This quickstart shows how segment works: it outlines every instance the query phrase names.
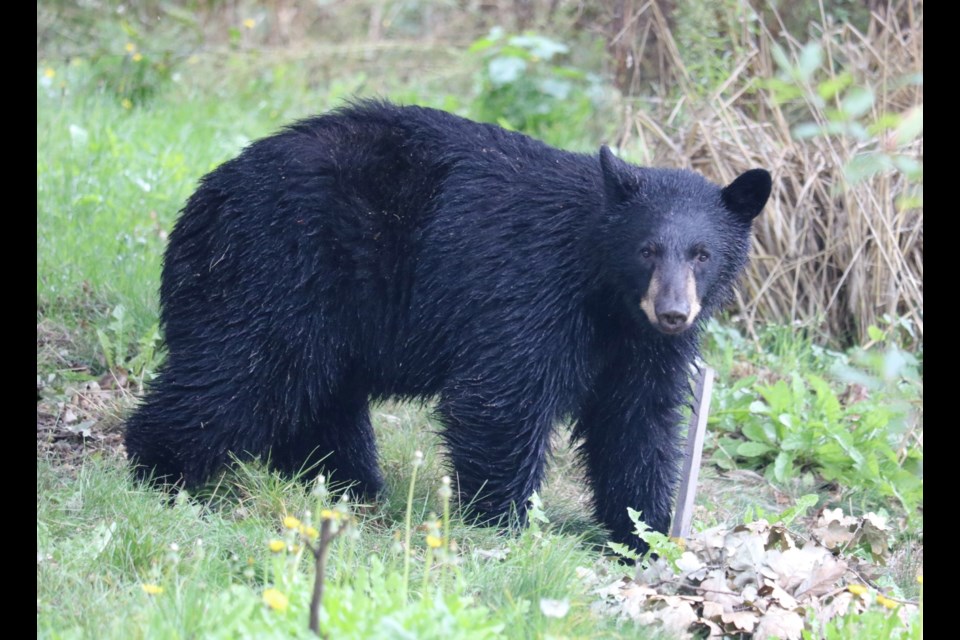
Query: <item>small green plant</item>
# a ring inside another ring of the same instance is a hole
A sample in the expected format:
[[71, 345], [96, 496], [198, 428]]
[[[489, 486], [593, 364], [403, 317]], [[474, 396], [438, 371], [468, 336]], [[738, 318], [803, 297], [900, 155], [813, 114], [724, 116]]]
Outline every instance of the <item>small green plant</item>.
[[168, 52], [154, 53], [142, 50], [131, 40], [122, 45], [122, 53], [115, 51], [102, 51], [91, 58], [92, 79], [100, 87], [115, 95], [125, 109], [129, 109], [147, 102], [166, 84], [170, 82], [172, 75], [172, 55]]
[[608, 542], [607, 546], [620, 556], [636, 562], [642, 567], [647, 567], [654, 555], [668, 562], [674, 569], [684, 550], [681, 544], [667, 535], [653, 530], [642, 519], [642, 513], [628, 507], [628, 514], [635, 527], [634, 533], [648, 545], [648, 551], [642, 556], [622, 543]]
[[[778, 104], [805, 103], [811, 112], [819, 115], [818, 120], [798, 123], [791, 132], [796, 139], [824, 136], [841, 136], [857, 141], [860, 150], [846, 164], [844, 170], [847, 179], [852, 183], [864, 181], [876, 174], [890, 170], [902, 173], [912, 186], [898, 197], [897, 204], [901, 210], [923, 207], [922, 193], [923, 171], [922, 161], [915, 148], [908, 149], [923, 134], [923, 104], [917, 104], [901, 112], [875, 112], [876, 96], [871, 87], [859, 85], [850, 70], [834, 71], [826, 64], [824, 46], [818, 42], [808, 42], [793, 61], [783, 48], [775, 47], [771, 51], [780, 71], [777, 76], [766, 80], [766, 85]], [[887, 91], [912, 85], [919, 87], [923, 84], [922, 72], [895, 79]]]
[[589, 126], [598, 108], [605, 104], [607, 93], [600, 77], [568, 65], [562, 62], [569, 52], [569, 47], [565, 44], [538, 34], [507, 35], [499, 26], [471, 45], [468, 52], [481, 58], [482, 68], [479, 74], [475, 111], [479, 119], [497, 123], [506, 128], [549, 139], [553, 133], [582, 129]]
[[711, 2], [700, 2], [696, 0], [681, 0], [676, 6], [672, 19], [676, 25], [673, 31], [679, 53], [693, 88], [703, 96], [714, 92], [735, 73], [735, 67], [747, 53], [750, 41], [743, 37], [744, 28], [754, 32], [759, 28], [760, 18], [750, 4], [734, 0], [723, 0]]
[[528, 523], [528, 530], [534, 533], [540, 533], [542, 529], [541, 524], [545, 528], [550, 522], [545, 512], [543, 503], [539, 493], [535, 491], [531, 496], [528, 502], [528, 509], [527, 513]]
[[[853, 492], [896, 499], [911, 517], [922, 502], [921, 383], [917, 358], [892, 343], [878, 342], [865, 349], [854, 350], [848, 357], [836, 358], [829, 374], [793, 371], [772, 382], [761, 384], [755, 376], [747, 376], [717, 393], [711, 421], [720, 431], [713, 458], [720, 468], [746, 467], [763, 471], [770, 480], [783, 483], [811, 471]], [[879, 338], [887, 334], [874, 327], [872, 334]]]
[[779, 513], [767, 513], [763, 508], [758, 505], [750, 505], [744, 514], [743, 521], [745, 524], [763, 519], [772, 524], [780, 524], [784, 526], [789, 526], [794, 520], [804, 517], [809, 509], [815, 507], [819, 500], [817, 494], [806, 494], [797, 499], [796, 504]]
[[158, 323], [153, 324], [136, 342], [136, 349], [134, 355], [128, 355], [131, 341], [132, 324], [123, 305], [118, 305], [111, 311], [111, 320], [105, 329], [97, 329], [98, 338], [108, 370], [117, 378], [126, 377], [136, 383], [139, 394], [143, 392], [143, 385], [154, 377], [156, 369], [163, 357], [159, 349], [161, 341]]
[[[413, 498], [408, 499], [404, 535], [402, 571], [371, 556], [369, 568], [354, 574], [332, 578], [327, 575], [327, 558], [335, 539], [343, 534], [357, 531], [345, 493], [334, 507], [330, 508], [330, 493], [321, 475], [312, 492], [317, 504], [302, 519], [289, 515], [282, 517], [283, 537], [270, 540], [271, 562], [270, 581], [261, 594], [262, 601], [276, 616], [286, 616], [289, 611], [299, 610], [304, 601], [306, 588], [301, 559], [308, 552], [313, 558], [314, 576], [309, 603], [309, 630], [318, 635], [368, 637], [391, 629], [398, 634], [402, 629], [418, 638], [451, 624], [452, 637], [479, 638], [494, 637], [500, 628], [490, 623], [483, 608], [472, 606], [472, 601], [462, 593], [462, 586], [454, 573], [449, 528], [451, 488], [449, 477], [444, 477], [438, 490], [443, 516], [439, 519], [432, 514], [420, 528], [412, 526]], [[413, 544], [415, 530], [423, 530], [422, 582], [419, 597], [412, 597], [410, 576], [418, 545]], [[416, 482], [417, 471], [423, 464], [423, 454], [417, 450], [410, 482], [411, 494]], [[357, 618], [357, 608], [366, 612]]]

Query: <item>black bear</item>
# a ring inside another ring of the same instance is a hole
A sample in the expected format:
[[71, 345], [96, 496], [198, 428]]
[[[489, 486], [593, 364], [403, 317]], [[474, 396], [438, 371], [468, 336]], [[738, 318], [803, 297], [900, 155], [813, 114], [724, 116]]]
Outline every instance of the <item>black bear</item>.
[[128, 420], [125, 445], [141, 476], [195, 487], [234, 456], [267, 456], [274, 468], [293, 473], [321, 459], [337, 480], [353, 482], [359, 494], [376, 494], [382, 483], [367, 403], [388, 397], [434, 399], [459, 490], [478, 516], [493, 520], [515, 509], [523, 516], [526, 500], [541, 484], [552, 430], [559, 420], [571, 419], [593, 493], [596, 517], [611, 530], [614, 539], [636, 545], [626, 507], [637, 509], [654, 529], [667, 531], [679, 472], [678, 409], [689, 400], [689, 377], [703, 320], [727, 300], [747, 259], [751, 225], [769, 197], [772, 179], [764, 169], [749, 170], [723, 189], [690, 171], [641, 168], [616, 159], [604, 146], [597, 157], [561, 151], [526, 136], [435, 110], [368, 101], [300, 122], [255, 143], [202, 179], [170, 235], [161, 283], [161, 318], [169, 354], [144, 401]]

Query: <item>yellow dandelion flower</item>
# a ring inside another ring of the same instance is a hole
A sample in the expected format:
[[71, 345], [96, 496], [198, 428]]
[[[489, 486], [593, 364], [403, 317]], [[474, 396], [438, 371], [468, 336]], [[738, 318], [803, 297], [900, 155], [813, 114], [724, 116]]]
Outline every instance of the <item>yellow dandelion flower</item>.
[[51, 78], [55, 77], [56, 73], [54, 69], [50, 67], [46, 67], [44, 71], [44, 76], [47, 78]]
[[434, 548], [438, 548], [442, 546], [442, 540], [440, 537], [430, 534], [426, 535], [426, 542], [429, 547]]
[[278, 553], [282, 551], [286, 548], [286, 544], [284, 541], [277, 539], [273, 539], [267, 544], [271, 552]]
[[328, 509], [323, 509], [320, 515], [321, 519], [328, 520], [338, 520], [342, 519], [342, 513]]
[[282, 613], [287, 611], [289, 604], [288, 598], [280, 591], [274, 588], [269, 588], [264, 591], [262, 596], [263, 602], [271, 608]]
[[163, 587], [155, 584], [143, 583], [145, 584], [141, 584], [141, 587], [144, 592], [150, 595], [157, 595], [163, 593]]
[[923, 583], [923, 575], [921, 574], [916, 577], [917, 582], [922, 585]]
[[315, 528], [311, 526], [301, 526], [299, 532], [303, 535], [310, 539], [316, 539], [319, 535], [319, 531]]
[[135, 62], [139, 62], [143, 59], [143, 55], [141, 53], [137, 52], [132, 56], [132, 60]]
[[869, 591], [866, 586], [859, 584], [852, 584], [847, 586], [847, 590], [855, 595], [862, 597]]
[[128, 98], [124, 98], [121, 102], [121, 106], [125, 109], [128, 109], [126, 110], [132, 109], [133, 105], [132, 101]]
[[128, 42], [125, 46], [125, 51], [128, 53], [132, 53], [136, 51], [136, 47], [132, 42]]
[[251, 30], [255, 27], [256, 23], [255, 19], [249, 18], [248, 18], [243, 21], [243, 25], [246, 29]]
[[896, 608], [898, 606], [896, 602], [882, 595], [877, 595], [876, 602], [889, 609]]
[[283, 526], [288, 529], [299, 529], [301, 526], [301, 521], [295, 517], [291, 516], [286, 516], [283, 520]]

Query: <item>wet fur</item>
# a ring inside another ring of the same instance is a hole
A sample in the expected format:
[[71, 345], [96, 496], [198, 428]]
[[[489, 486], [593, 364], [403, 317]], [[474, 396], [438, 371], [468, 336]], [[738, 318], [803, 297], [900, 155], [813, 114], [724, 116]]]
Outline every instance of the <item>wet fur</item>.
[[[626, 507], [638, 508], [654, 529], [667, 530], [678, 476], [678, 411], [688, 400], [690, 367], [697, 354], [701, 323], [727, 300], [747, 259], [750, 224], [769, 194], [769, 175], [761, 171], [724, 190], [689, 171], [639, 168], [612, 157], [563, 152], [528, 137], [430, 109], [366, 102], [301, 122], [255, 144], [202, 179], [171, 234], [161, 281], [161, 317], [169, 355], [146, 397], [128, 421], [125, 444], [139, 474], [195, 487], [236, 456], [268, 456], [273, 467], [292, 474], [321, 459], [338, 480], [357, 482], [359, 491], [373, 496], [383, 486], [367, 403], [390, 397], [435, 399], [458, 488], [481, 518], [497, 518], [519, 509], [542, 482], [551, 432], [558, 422], [570, 418], [594, 496], [594, 512], [618, 540], [634, 544]], [[693, 245], [710, 245], [711, 261], [696, 266], [696, 298], [702, 308], [686, 331], [670, 336], [657, 328], [640, 305], [655, 270], [677, 268], [668, 256], [685, 255]], [[665, 259], [644, 260], [638, 248], [655, 242]]]

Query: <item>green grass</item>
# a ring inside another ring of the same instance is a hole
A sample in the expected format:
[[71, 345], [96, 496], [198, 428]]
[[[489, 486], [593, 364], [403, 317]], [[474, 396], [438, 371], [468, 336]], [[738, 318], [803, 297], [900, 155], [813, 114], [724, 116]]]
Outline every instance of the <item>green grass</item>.
[[[304, 635], [309, 585], [304, 564], [284, 589], [294, 602], [281, 624], [263, 613], [259, 600], [264, 584], [270, 582], [276, 558], [267, 550], [267, 541], [282, 536], [281, 515], [305, 513], [313, 504], [308, 485], [281, 479], [251, 464], [229, 474], [202, 501], [175, 499], [131, 482], [122, 461], [90, 458], [72, 478], [42, 459], [37, 462], [38, 636], [95, 637], [169, 637], [271, 633]], [[329, 606], [336, 611], [338, 598], [361, 598], [364, 591], [386, 609], [367, 612], [362, 625], [348, 615], [337, 637], [389, 637], [388, 626], [402, 619], [409, 629], [421, 629], [418, 637], [542, 637], [546, 634], [582, 637], [602, 631], [606, 638], [618, 636], [617, 622], [590, 614], [590, 598], [576, 577], [575, 568], [606, 564], [594, 548], [553, 525], [542, 532], [506, 533], [496, 528], [468, 526], [454, 516], [450, 537], [459, 545], [454, 575], [444, 587], [434, 575], [428, 587], [431, 597], [421, 598], [424, 535], [418, 528], [430, 514], [443, 511], [436, 493], [444, 470], [440, 456], [428, 455], [415, 489], [413, 563], [410, 606], [395, 599], [403, 555], [395, 549], [403, 533], [404, 483], [409, 481], [412, 469], [387, 466], [388, 490], [383, 500], [372, 506], [351, 508], [359, 516], [353, 535], [340, 537], [331, 552]], [[403, 460], [408, 447], [433, 448], [432, 437], [424, 434], [422, 411], [410, 410], [400, 421], [376, 419], [386, 459]], [[540, 598], [568, 599], [571, 612], [562, 619], [548, 618], [538, 611]], [[466, 609], [457, 617], [433, 601], [440, 592]], [[159, 584], [165, 591], [152, 597], [143, 592], [141, 584]], [[467, 615], [467, 611], [483, 608], [496, 614]], [[379, 568], [382, 584], [365, 573]], [[445, 631], [441, 623], [446, 616], [454, 627]], [[498, 632], [483, 636], [495, 621]], [[624, 629], [625, 637], [634, 637], [636, 629]], [[359, 611], [366, 601], [349, 605]]]
[[125, 304], [133, 319], [137, 335], [155, 320], [159, 271], [164, 239], [185, 199], [194, 189], [199, 177], [236, 153], [253, 139], [271, 132], [296, 114], [280, 100], [264, 103], [249, 95], [239, 100], [218, 99], [186, 86], [176, 88], [154, 101], [127, 110], [113, 93], [88, 89], [85, 63], [59, 70], [50, 86], [37, 85], [37, 304], [46, 317], [71, 325], [81, 318], [97, 317], [117, 304]]

